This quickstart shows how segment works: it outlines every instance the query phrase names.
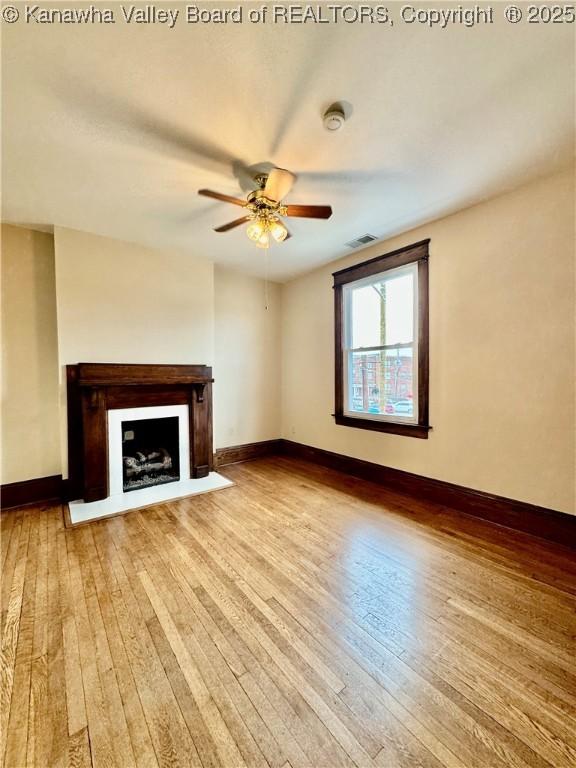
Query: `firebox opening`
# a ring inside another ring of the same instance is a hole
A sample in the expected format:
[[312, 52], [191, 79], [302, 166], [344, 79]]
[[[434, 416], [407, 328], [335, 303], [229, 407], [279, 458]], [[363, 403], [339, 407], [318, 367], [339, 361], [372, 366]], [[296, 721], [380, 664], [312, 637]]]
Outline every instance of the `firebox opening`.
[[179, 451], [179, 417], [165, 417], [163, 418], [147, 419], [122, 422], [123, 491], [125, 492], [180, 480]]

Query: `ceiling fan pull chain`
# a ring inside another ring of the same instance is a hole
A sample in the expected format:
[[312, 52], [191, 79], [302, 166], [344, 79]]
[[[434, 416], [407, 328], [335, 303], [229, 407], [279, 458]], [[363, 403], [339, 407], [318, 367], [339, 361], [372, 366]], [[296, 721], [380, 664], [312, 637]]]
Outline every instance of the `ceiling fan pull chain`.
[[269, 281], [268, 277], [269, 273], [269, 254], [270, 242], [268, 241], [265, 247], [265, 269], [264, 290], [265, 310], [268, 311], [269, 307]]

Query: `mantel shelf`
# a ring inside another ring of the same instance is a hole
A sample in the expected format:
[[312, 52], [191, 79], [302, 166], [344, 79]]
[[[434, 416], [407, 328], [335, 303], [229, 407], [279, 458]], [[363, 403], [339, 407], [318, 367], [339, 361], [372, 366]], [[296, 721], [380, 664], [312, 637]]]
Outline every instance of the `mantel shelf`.
[[76, 366], [78, 374], [78, 386], [87, 387], [121, 386], [184, 385], [204, 384], [213, 382], [211, 367], [203, 365], [167, 365], [133, 364], [80, 363]]

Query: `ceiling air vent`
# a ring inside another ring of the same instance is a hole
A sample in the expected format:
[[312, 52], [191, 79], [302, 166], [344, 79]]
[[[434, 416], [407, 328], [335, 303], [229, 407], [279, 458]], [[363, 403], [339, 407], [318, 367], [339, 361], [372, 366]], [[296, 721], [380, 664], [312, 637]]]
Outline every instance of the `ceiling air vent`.
[[353, 240], [346, 243], [345, 244], [347, 247], [355, 249], [366, 245], [372, 242], [377, 240], [377, 238], [370, 234], [366, 234]]

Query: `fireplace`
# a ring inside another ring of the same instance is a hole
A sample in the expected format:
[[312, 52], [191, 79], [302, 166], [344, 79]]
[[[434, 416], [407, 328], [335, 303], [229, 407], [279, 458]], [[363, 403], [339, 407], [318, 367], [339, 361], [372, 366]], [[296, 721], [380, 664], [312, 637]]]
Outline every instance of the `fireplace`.
[[178, 481], [180, 477], [179, 466], [179, 429], [177, 417], [165, 417], [163, 418], [143, 418], [139, 420], [122, 421], [122, 449], [123, 493], [155, 485]]
[[189, 422], [187, 405], [154, 406], [126, 409], [112, 409], [108, 411], [108, 471], [110, 495], [129, 492], [145, 488], [189, 479]]
[[201, 365], [137, 365], [81, 363], [67, 367], [69, 475], [68, 498], [93, 502], [112, 496], [170, 483], [206, 477], [213, 468], [212, 447], [212, 423], [211, 368]]

